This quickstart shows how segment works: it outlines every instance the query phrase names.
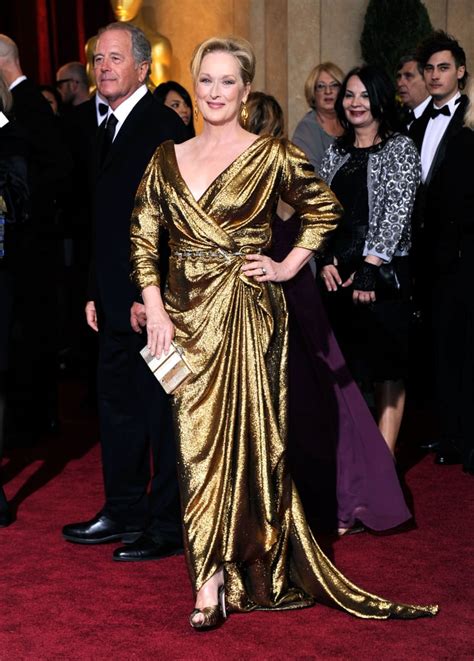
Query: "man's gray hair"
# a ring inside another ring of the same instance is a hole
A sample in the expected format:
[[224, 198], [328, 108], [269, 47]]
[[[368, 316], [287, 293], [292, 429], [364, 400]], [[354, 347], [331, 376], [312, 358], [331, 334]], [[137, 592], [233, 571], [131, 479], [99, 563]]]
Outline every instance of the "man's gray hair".
[[404, 65], [412, 61], [416, 63], [418, 71], [422, 77], [423, 75], [423, 67], [417, 57], [415, 53], [410, 53], [401, 57], [398, 63], [396, 71], [400, 71]]
[[144, 62], [151, 64], [152, 59], [151, 54], [151, 45], [144, 33], [141, 29], [128, 22], [122, 22], [118, 21], [109, 24], [103, 28], [100, 29], [98, 33], [98, 39], [105, 32], [111, 30], [119, 30], [127, 32], [130, 34], [132, 43], [132, 53], [136, 64], [140, 64]]

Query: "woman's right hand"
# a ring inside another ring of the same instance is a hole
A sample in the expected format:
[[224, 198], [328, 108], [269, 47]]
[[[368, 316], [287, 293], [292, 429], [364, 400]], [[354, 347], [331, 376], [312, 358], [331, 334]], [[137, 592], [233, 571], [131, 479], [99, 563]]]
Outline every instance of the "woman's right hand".
[[171, 342], [175, 334], [175, 328], [168, 314], [162, 305], [145, 305], [147, 337], [147, 345], [152, 355], [160, 357], [162, 353], [168, 354]]
[[342, 286], [342, 280], [339, 274], [337, 267], [332, 264], [324, 266], [321, 270], [321, 277], [325, 284], [328, 291], [337, 291], [338, 286]]
[[160, 357], [163, 352], [168, 353], [172, 339], [174, 338], [175, 330], [174, 325], [165, 309], [158, 284], [145, 287], [142, 291], [142, 296], [145, 308], [146, 325], [147, 335], [147, 345], [152, 355]]

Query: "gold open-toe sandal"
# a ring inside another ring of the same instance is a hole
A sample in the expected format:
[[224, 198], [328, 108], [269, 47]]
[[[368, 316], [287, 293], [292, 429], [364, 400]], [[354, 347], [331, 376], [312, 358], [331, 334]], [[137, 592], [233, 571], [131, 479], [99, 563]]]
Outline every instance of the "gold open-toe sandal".
[[[217, 627], [221, 625], [227, 617], [225, 602], [225, 589], [223, 585], [219, 588], [218, 595], [218, 604], [200, 609], [194, 609], [191, 614], [189, 620], [190, 624], [194, 629], [201, 630], [209, 630]], [[194, 618], [199, 615], [203, 616], [198, 622]]]

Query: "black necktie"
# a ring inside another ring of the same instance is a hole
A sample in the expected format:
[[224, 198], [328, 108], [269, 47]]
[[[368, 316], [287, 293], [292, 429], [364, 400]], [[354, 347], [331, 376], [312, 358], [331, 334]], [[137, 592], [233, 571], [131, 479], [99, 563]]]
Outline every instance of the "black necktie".
[[450, 110], [448, 105], [445, 105], [440, 108], [433, 107], [431, 111], [431, 119], [435, 119], [440, 115], [450, 116], [451, 115]]
[[98, 107], [99, 113], [101, 117], [107, 114], [109, 107], [107, 104], [100, 102], [99, 101]]
[[103, 137], [102, 147], [101, 152], [101, 163], [103, 164], [105, 161], [108, 153], [112, 144], [115, 133], [115, 129], [118, 121], [114, 113], [110, 114], [105, 126]]
[[409, 125], [416, 119], [414, 112], [411, 108], [406, 114], [406, 124]]

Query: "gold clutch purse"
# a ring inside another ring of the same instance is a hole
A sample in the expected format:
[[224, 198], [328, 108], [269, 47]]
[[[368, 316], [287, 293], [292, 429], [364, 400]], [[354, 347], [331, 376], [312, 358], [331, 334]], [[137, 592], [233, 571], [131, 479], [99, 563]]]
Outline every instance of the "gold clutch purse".
[[146, 345], [140, 352], [140, 353], [150, 369], [167, 394], [171, 394], [175, 392], [179, 386], [181, 386], [192, 373], [192, 371], [184, 356], [184, 351], [173, 342], [172, 342], [167, 356], [162, 352], [160, 359], [152, 355]]

